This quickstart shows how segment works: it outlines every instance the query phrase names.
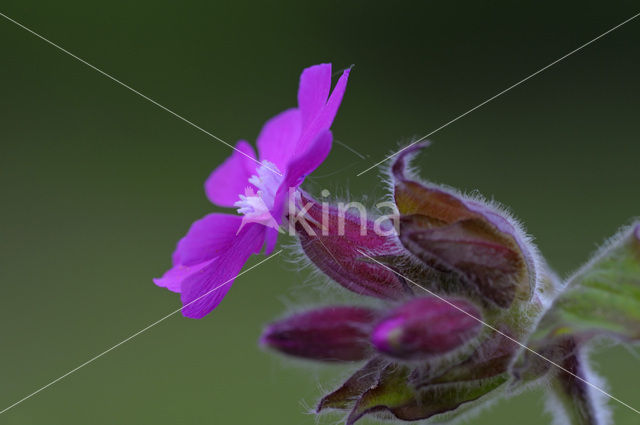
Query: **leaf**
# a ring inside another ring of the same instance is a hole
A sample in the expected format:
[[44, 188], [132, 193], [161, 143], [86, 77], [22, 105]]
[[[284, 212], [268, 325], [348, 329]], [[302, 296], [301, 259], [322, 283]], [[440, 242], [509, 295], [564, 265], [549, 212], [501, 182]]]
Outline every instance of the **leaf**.
[[626, 342], [635, 343], [640, 342], [640, 222], [623, 229], [606, 244], [587, 264], [568, 280], [565, 288], [542, 318], [530, 341], [533, 347], [548, 346], [570, 337], [575, 339], [580, 344], [596, 337], [611, 337]]

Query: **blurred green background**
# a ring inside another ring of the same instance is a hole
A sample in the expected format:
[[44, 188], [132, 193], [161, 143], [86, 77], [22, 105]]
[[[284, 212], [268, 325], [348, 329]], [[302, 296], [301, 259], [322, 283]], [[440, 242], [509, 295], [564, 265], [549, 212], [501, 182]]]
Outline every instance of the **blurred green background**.
[[[333, 128], [336, 138], [366, 156], [365, 161], [338, 145], [309, 187], [375, 200], [385, 193], [377, 172], [355, 177], [398, 145], [427, 133], [638, 12], [638, 2], [446, 2], [312, 2], [111, 1], [107, 2], [2, 0], [1, 11], [229, 142], [242, 138], [253, 141], [265, 119], [295, 104], [298, 75], [306, 65], [331, 61], [336, 71], [355, 64], [343, 105]], [[204, 178], [230, 153], [229, 149], [4, 19], [0, 19], [0, 195], [0, 281], [3, 289], [0, 316], [0, 410], [180, 306], [177, 296], [150, 282], [168, 267], [173, 246], [194, 220], [213, 210], [201, 191]], [[580, 265], [601, 241], [639, 212], [640, 22], [639, 18], [432, 136], [433, 147], [417, 161], [425, 177], [471, 191], [475, 189], [512, 207], [552, 264], [563, 276]], [[280, 258], [240, 277], [220, 308], [199, 322], [176, 315], [2, 415], [1, 424], [315, 424], [308, 411], [324, 388], [331, 388], [347, 369], [286, 361], [257, 347], [261, 327], [293, 304], [308, 273]], [[638, 408], [638, 385], [640, 360], [622, 347], [601, 349], [594, 356], [614, 395]], [[550, 424], [540, 391], [499, 402], [470, 423], [500, 425]], [[627, 408], [614, 404], [615, 424], [637, 424], [639, 418]]]

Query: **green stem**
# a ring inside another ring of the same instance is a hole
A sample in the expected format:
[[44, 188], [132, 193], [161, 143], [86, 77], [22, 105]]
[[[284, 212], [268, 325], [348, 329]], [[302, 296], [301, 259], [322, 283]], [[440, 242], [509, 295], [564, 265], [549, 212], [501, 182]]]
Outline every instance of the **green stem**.
[[596, 390], [585, 382], [575, 377], [577, 376], [595, 386], [593, 374], [589, 371], [586, 358], [582, 356], [574, 340], [570, 339], [564, 342], [566, 355], [561, 362], [561, 366], [570, 372], [558, 371], [551, 381], [551, 391], [549, 395], [553, 400], [553, 404], [563, 411], [554, 413], [560, 415], [566, 419], [568, 425], [605, 425], [602, 418], [607, 416], [598, 409], [606, 410], [606, 406], [599, 406]]

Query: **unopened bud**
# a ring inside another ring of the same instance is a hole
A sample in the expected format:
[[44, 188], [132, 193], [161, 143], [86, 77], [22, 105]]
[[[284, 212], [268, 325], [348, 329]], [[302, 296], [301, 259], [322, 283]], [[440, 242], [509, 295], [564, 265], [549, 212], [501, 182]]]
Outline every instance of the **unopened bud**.
[[531, 299], [536, 280], [534, 249], [522, 231], [507, 214], [479, 200], [469, 198], [443, 187], [413, 180], [406, 176], [409, 158], [426, 145], [418, 144], [406, 149], [397, 157], [392, 167], [394, 182], [394, 196], [400, 215], [400, 240], [406, 249], [419, 259], [428, 267], [455, 276], [470, 287], [475, 287], [483, 299], [503, 308], [507, 308], [516, 300], [527, 301]]
[[357, 307], [328, 307], [293, 315], [283, 320], [273, 323], [266, 328], [261, 338], [261, 343], [286, 354], [310, 359], [326, 361], [358, 361], [369, 357], [372, 351], [368, 337], [376, 317], [376, 312], [370, 309]]
[[463, 345], [479, 333], [481, 325], [479, 310], [472, 304], [464, 300], [458, 299], [443, 300], [433, 297], [415, 299], [401, 306], [380, 322], [373, 331], [371, 339], [377, 350], [392, 357], [409, 360], [447, 353]]
[[378, 234], [375, 222], [368, 217], [353, 215], [333, 205], [322, 206], [304, 193], [301, 200], [305, 210], [306, 225], [314, 232], [309, 232], [302, 224], [296, 225], [296, 235], [305, 254], [325, 274], [347, 289], [358, 294], [384, 299], [401, 299], [412, 295], [412, 291], [402, 278], [388, 268], [370, 260], [362, 251], [368, 252], [373, 256], [397, 256], [401, 249], [391, 237]]

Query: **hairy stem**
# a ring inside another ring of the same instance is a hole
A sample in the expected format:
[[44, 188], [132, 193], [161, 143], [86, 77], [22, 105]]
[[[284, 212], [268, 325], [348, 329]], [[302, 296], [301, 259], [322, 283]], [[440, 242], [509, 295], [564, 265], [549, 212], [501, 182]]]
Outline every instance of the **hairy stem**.
[[[596, 390], [583, 381], [563, 371], [559, 371], [551, 380], [551, 390], [549, 396], [555, 418], [559, 424], [568, 425], [606, 425], [608, 416], [606, 407], [595, 392]], [[573, 338], [564, 342], [566, 355], [560, 364], [573, 374], [595, 385], [600, 385], [594, 382], [600, 380], [588, 368], [586, 356], [582, 355]]]

